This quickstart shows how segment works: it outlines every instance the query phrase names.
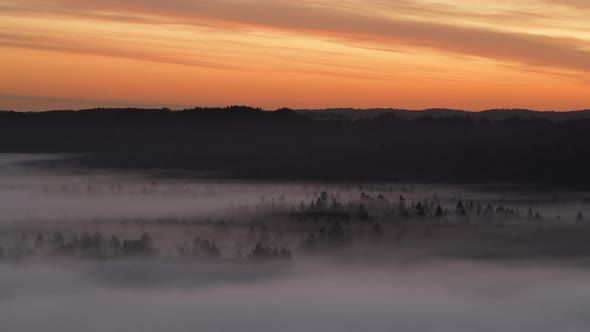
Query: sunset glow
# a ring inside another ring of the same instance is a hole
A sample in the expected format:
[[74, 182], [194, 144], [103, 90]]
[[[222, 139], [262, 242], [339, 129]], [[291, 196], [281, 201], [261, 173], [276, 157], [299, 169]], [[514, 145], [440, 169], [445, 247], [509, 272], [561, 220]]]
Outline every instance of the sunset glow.
[[33, 110], [111, 106], [166, 107], [176, 108], [244, 104], [266, 108], [385, 107], [418, 109], [436, 107], [459, 108], [473, 110], [501, 107], [547, 110], [568, 110], [590, 108], [590, 2], [582, 0], [463, 1], [455, 0], [300, 0], [103, 0], [94, 2], [75, 0], [0, 0], [0, 109]]

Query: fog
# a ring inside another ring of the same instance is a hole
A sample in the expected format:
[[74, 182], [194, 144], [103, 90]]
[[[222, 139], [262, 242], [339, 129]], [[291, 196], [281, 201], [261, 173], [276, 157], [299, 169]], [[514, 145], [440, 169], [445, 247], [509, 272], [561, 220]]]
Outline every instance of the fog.
[[[165, 273], [190, 273], [175, 266], [163, 265], [139, 268], [141, 272], [155, 272], [152, 282], [139, 286], [135, 284], [143, 276], [133, 273], [136, 269], [108, 264], [97, 267], [84, 266], [50, 266], [42, 264], [19, 266], [1, 266], [0, 327], [4, 331], [295, 331], [558, 331], [586, 331], [590, 319], [587, 314], [590, 296], [586, 282], [589, 276], [586, 269], [557, 266], [518, 266], [457, 262], [433, 262], [428, 264], [396, 265], [386, 268], [363, 266], [330, 266], [302, 265], [287, 273], [271, 277], [244, 276], [243, 280], [226, 279], [228, 272], [222, 268], [201, 270], [186, 268], [200, 281], [193, 284], [179, 281]], [[208, 277], [201, 279], [200, 273], [205, 273]]]
[[62, 169], [58, 167], [44, 168], [34, 167], [35, 163], [55, 159], [59, 160], [59, 156], [17, 155], [9, 155], [0, 157], [0, 204], [3, 220], [35, 220], [110, 218], [168, 217], [172, 216], [183, 217], [209, 216], [213, 214], [223, 214], [225, 209], [235, 204], [255, 204], [261, 197], [278, 193], [281, 189], [290, 190], [292, 194], [297, 195], [298, 186], [294, 187], [265, 183], [253, 184], [225, 181], [174, 179], [156, 179], [157, 173], [136, 173], [100, 170], [88, 171], [77, 169]]
[[[47, 162], [62, 156], [10, 155], [0, 157], [0, 244], [4, 250], [0, 266], [0, 331], [421, 331], [587, 331], [590, 294], [587, 282], [590, 276], [590, 227], [586, 226], [587, 192], [548, 190], [518, 186], [486, 186], [368, 183], [272, 183], [202, 179], [166, 174], [95, 170], [67, 169]], [[217, 255], [204, 257], [197, 252], [194, 237], [210, 240], [220, 250]], [[151, 235], [147, 252], [127, 249], [124, 239], [134, 242], [143, 233]], [[289, 258], [264, 253], [259, 255], [251, 248], [260, 243], [269, 248], [288, 248]], [[84, 233], [94, 233], [106, 238], [84, 248]], [[125, 243], [115, 252], [106, 241], [113, 234]], [[333, 207], [321, 209], [322, 191], [333, 200]], [[494, 206], [490, 215], [476, 213], [478, 204]], [[429, 204], [449, 210], [436, 217]], [[465, 202], [465, 217], [458, 212], [458, 202]], [[59, 245], [55, 239], [57, 230], [64, 233]], [[344, 228], [342, 240], [337, 237], [341, 224]], [[427, 208], [417, 208], [415, 202], [422, 201]], [[317, 240], [311, 247], [310, 234]], [[528, 216], [529, 209], [540, 216]]]

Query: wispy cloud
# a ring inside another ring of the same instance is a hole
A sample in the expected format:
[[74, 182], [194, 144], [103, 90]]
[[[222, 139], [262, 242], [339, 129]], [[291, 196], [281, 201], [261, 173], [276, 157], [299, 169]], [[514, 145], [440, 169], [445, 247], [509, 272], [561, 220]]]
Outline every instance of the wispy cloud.
[[[107, 83], [108, 77], [97, 83], [88, 77], [70, 77], [67, 82], [53, 74], [52, 79], [65, 83], [51, 90], [41, 83], [33, 85], [40, 91], [32, 91], [26, 79], [43, 78], [43, 71], [23, 73], [26, 67], [15, 53], [27, 54], [27, 61], [42, 61], [51, 73], [67, 70], [61, 56], [108, 71], [111, 64], [117, 63], [118, 71], [127, 70], [126, 93], [109, 87], [112, 95], [130, 94], [129, 87], [144, 83], [138, 77], [166, 77], [176, 85], [165, 88], [148, 87], [152, 92], [136, 88], [132, 100], [158, 97], [165, 94], [175, 104], [194, 100], [188, 84], [200, 88], [199, 100], [225, 104], [228, 95], [240, 96], [235, 102], [261, 103], [265, 100], [302, 100], [303, 104], [338, 97], [338, 90], [345, 86], [351, 92], [359, 90], [358, 105], [374, 102], [379, 105], [388, 100], [410, 100], [408, 107], [441, 106], [440, 101], [457, 100], [447, 92], [438, 91], [427, 105], [420, 96], [425, 89], [456, 84], [452, 89], [458, 97], [466, 88], [473, 89], [473, 100], [486, 97], [490, 102], [477, 104], [474, 108], [505, 106], [530, 107], [557, 105], [568, 96], [563, 107], [586, 107], [583, 103], [586, 99], [581, 92], [588, 83], [586, 77], [590, 71], [590, 26], [587, 22], [590, 5], [581, 0], [540, 0], [468, 2], [457, 0], [182, 0], [104, 0], [95, 2], [74, 0], [0, 0], [0, 45], [6, 52], [4, 68], [19, 78], [20, 86], [0, 84], [0, 89], [8, 94], [47, 96], [59, 91], [62, 96], [101, 98], [87, 87]], [[509, 105], [498, 105], [491, 91], [503, 91], [513, 103]], [[392, 83], [404, 91], [403, 95], [389, 98]], [[510, 87], [529, 86], [518, 91], [528, 94], [526, 101]], [[541, 101], [533, 86], [542, 86], [545, 92]], [[559, 84], [559, 92], [548, 93], [550, 84]], [[232, 92], [219, 89], [229, 83], [233, 86]], [[77, 81], [86, 82], [84, 91], [76, 85]], [[290, 89], [285, 89], [277, 82], [288, 83]], [[133, 69], [125, 69], [128, 61]]]
[[581, 9], [590, 10], [590, 2], [586, 0], [541, 0], [549, 4], [573, 7], [579, 9]]
[[[363, 39], [388, 45], [423, 47], [440, 51], [521, 63], [526, 65], [562, 68], [590, 72], [590, 50], [579, 47], [589, 43], [574, 36], [569, 38], [516, 32], [507, 32], [503, 29], [489, 29], [465, 25], [460, 22], [433, 22], [372, 15], [370, 10], [355, 12], [339, 9], [338, 5], [330, 6], [330, 2], [316, 3], [304, 1], [298, 3], [283, 1], [227, 1], [217, 0], [195, 1], [131, 0], [116, 1], [106, 0], [96, 3], [66, 0], [48, 2], [21, 1], [17, 7], [27, 11], [33, 7], [45, 12], [112, 20], [143, 20], [171, 24], [214, 24], [228, 26], [281, 30], [310, 35], [316, 38]], [[412, 11], [419, 15], [420, 7], [408, 1], [380, 3], [403, 9], [406, 13]], [[214, 67], [221, 65], [192, 60], [153, 57], [147, 60], [166, 61]], [[76, 45], [62, 46], [69, 51], [99, 53], [97, 48]], [[130, 52], [107, 50], [103, 51], [126, 57], [136, 57], [141, 55]], [[29, 43], [20, 46], [40, 47], [39, 43]], [[424, 7], [424, 12], [443, 11]], [[9, 44], [17, 43], [3, 38], [2, 43]], [[526, 15], [514, 11], [506, 15]], [[575, 0], [566, 3], [578, 4]]]

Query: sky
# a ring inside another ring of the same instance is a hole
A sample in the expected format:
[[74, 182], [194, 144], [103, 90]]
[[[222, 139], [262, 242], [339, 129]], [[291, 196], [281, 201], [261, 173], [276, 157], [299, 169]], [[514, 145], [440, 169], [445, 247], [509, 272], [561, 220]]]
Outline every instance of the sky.
[[542, 110], [590, 109], [590, 0], [397, 0], [110, 0], [92, 1], [70, 0], [0, 0], [0, 109], [25, 110], [128, 106], [180, 108], [202, 106], [248, 105], [270, 109], [283, 107], [302, 108], [352, 107], [361, 108], [386, 107], [417, 109], [439, 107], [478, 110], [493, 108], [528, 108]]

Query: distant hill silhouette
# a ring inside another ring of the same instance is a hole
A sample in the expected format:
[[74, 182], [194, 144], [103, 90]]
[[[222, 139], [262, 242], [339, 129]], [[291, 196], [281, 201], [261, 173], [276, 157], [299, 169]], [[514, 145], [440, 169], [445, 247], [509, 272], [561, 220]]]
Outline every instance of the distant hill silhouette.
[[318, 119], [346, 119], [351, 120], [367, 118], [372, 118], [387, 113], [391, 113], [405, 119], [416, 119], [429, 116], [435, 118], [450, 118], [454, 117], [479, 119], [486, 118], [490, 120], [501, 120], [516, 117], [523, 119], [547, 119], [555, 121], [559, 121], [571, 119], [590, 118], [590, 110], [569, 111], [565, 112], [549, 111], [544, 112], [524, 109], [493, 109], [474, 112], [461, 110], [447, 109], [406, 110], [406, 109], [323, 109], [319, 110], [296, 110], [296, 112]]
[[163, 109], [100, 109], [73, 111], [55, 111], [34, 113], [0, 112], [0, 152], [21, 153], [82, 153], [86, 156], [73, 158], [72, 162], [82, 166], [142, 169], [187, 170], [211, 173], [219, 177], [341, 181], [371, 180], [402, 181], [461, 181], [476, 182], [511, 181], [583, 186], [590, 186], [590, 111], [541, 113], [524, 110], [493, 110], [476, 113], [448, 110], [405, 111], [401, 110], [329, 110], [319, 111], [282, 109], [273, 112], [242, 106], [223, 108], [200, 108], [178, 111]]

